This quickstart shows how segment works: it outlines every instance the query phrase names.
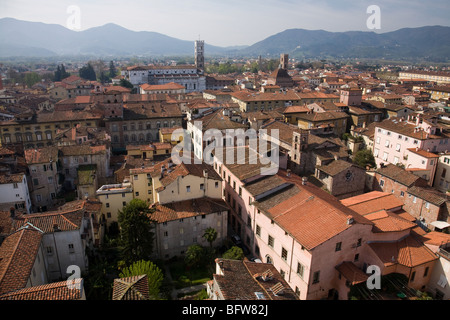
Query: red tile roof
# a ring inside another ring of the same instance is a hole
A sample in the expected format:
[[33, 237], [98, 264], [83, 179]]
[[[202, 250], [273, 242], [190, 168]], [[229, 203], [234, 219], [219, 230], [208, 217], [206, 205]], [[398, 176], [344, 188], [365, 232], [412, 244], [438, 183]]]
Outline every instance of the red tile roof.
[[35, 286], [26, 288], [5, 294], [0, 296], [0, 300], [79, 300], [83, 299], [84, 294], [83, 279], [82, 278], [71, 281], [63, 281], [39, 286]]
[[361, 195], [345, 199], [340, 200], [342, 204], [348, 207], [362, 215], [364, 215], [382, 210], [391, 210], [403, 207], [403, 202], [396, 197], [392, 193], [387, 193], [376, 191], [371, 192], [367, 193]]
[[[213, 276], [225, 300], [258, 300], [256, 293], [260, 293], [264, 300], [298, 300], [298, 298], [280, 274], [272, 264], [251, 262], [238, 260], [216, 259], [216, 263], [218, 263], [221, 268], [223, 275], [214, 274]], [[260, 276], [267, 271], [271, 275], [264, 281]], [[275, 291], [275, 288], [283, 288], [282, 293]]]
[[164, 204], [156, 204], [151, 207], [156, 208], [155, 212], [149, 215], [150, 218], [158, 223], [160, 223], [198, 216], [221, 212], [230, 210], [228, 206], [223, 200], [219, 199], [206, 198], [202, 198], [189, 200]]
[[126, 278], [114, 279], [113, 292], [112, 296], [112, 300], [149, 300], [149, 294], [148, 279], [147, 275], [140, 275], [138, 276], [128, 277]]
[[43, 233], [29, 226], [26, 227], [13, 233], [5, 238], [0, 248], [0, 294], [2, 294], [21, 289], [26, 287], [32, 269], [36, 259], [36, 256], [40, 247]]
[[310, 183], [302, 185], [302, 178], [292, 174], [288, 178], [285, 171], [280, 170], [277, 175], [286, 182], [291, 183], [292, 187], [283, 193], [287, 196], [268, 200], [268, 206], [263, 206], [264, 200], [260, 200], [254, 205], [262, 209], [279, 225], [293, 236], [301, 244], [308, 249], [312, 249], [339, 234], [350, 228], [355, 224], [362, 224], [373, 225], [373, 223], [356, 212], [341, 204], [336, 198]]
[[385, 267], [388, 267], [397, 264], [409, 267], [413, 267], [421, 265], [428, 262], [431, 262], [438, 259], [435, 254], [423, 244], [412, 236], [409, 236], [404, 239], [397, 242], [387, 243], [369, 243], [369, 246], [383, 263]]

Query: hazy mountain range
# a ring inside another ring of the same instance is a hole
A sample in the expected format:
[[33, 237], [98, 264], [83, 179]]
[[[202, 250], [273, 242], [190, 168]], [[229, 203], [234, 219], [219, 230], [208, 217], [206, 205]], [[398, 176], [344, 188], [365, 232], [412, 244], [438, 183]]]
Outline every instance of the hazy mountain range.
[[[246, 46], [224, 47], [205, 45], [206, 56], [220, 55], [277, 57], [282, 53], [288, 53], [291, 57], [308, 58], [360, 58], [407, 59], [447, 62], [450, 58], [450, 27], [432, 26], [426, 27], [401, 29], [393, 32], [382, 33], [354, 31], [350, 32], [331, 32], [320, 30], [289, 29], [269, 37], [252, 45]], [[147, 31], [135, 32], [114, 24], [108, 24], [83, 31], [73, 31], [59, 25], [17, 20], [12, 18], [2, 18], [0, 22], [0, 57], [45, 57], [71, 55], [106, 56], [153, 56], [194, 55], [194, 41], [180, 40], [160, 33]]]

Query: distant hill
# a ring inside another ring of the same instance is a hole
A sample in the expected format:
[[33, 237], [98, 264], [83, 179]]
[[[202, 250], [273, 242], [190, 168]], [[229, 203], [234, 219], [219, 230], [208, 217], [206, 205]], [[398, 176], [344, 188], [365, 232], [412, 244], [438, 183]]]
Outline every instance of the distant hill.
[[[362, 58], [397, 60], [426, 60], [436, 62], [448, 62], [450, 58], [450, 27], [430, 26], [431, 27], [407, 28], [381, 34], [373, 32], [331, 32], [320, 30], [289, 29], [269, 37], [250, 46], [231, 46], [226, 48], [205, 44], [206, 55], [226, 55], [276, 57], [283, 53], [288, 53], [291, 57], [304, 58]], [[108, 24], [83, 31], [73, 31], [59, 25], [17, 20], [12, 18], [2, 18], [0, 22], [0, 57], [42, 57], [66, 55], [113, 56], [129, 56], [194, 55], [194, 41], [181, 40], [158, 33], [146, 31], [137, 32], [129, 30], [115, 24]]]
[[306, 58], [363, 58], [400, 60], [421, 59], [438, 62], [447, 62], [450, 58], [450, 27], [430, 26], [431, 27], [407, 28], [391, 32], [379, 34], [372, 32], [353, 31], [349, 32], [330, 32], [321, 30], [313, 31], [301, 29], [290, 29], [269, 37], [247, 48], [240, 50], [240, 54], [250, 56], [272, 56], [287, 52], [291, 57]]
[[[112, 56], [151, 55], [194, 55], [194, 41], [179, 40], [159, 33], [143, 31], [139, 32], [131, 31], [115, 24], [108, 24], [83, 31], [73, 31], [59, 25], [23, 21], [10, 18], [2, 18], [0, 22], [0, 41], [1, 45], [0, 52], [0, 57], [19, 56], [87, 55]], [[223, 48], [205, 44], [205, 49], [210, 54], [216, 54], [236, 50]]]

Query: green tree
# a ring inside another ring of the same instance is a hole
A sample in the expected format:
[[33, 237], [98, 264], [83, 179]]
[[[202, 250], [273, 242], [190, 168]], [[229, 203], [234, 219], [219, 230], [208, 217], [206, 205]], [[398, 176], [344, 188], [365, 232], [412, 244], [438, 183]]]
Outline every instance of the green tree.
[[205, 255], [205, 250], [202, 246], [198, 245], [191, 245], [187, 250], [185, 254], [185, 261], [188, 267], [198, 267], [204, 261]]
[[242, 260], [244, 259], [244, 255], [243, 251], [240, 247], [234, 246], [233, 246], [223, 254], [222, 258], [226, 259], [237, 260]]
[[84, 79], [94, 81], [98, 80], [97, 79], [96, 74], [94, 70], [94, 69], [90, 63], [86, 64], [88, 65], [81, 67], [79, 71], [79, 76]]
[[62, 80], [70, 76], [70, 73], [66, 72], [65, 67], [63, 64], [57, 66], [57, 69], [54, 74], [54, 81], [57, 82]]
[[39, 82], [41, 78], [39, 76], [36, 72], [32, 72], [30, 73], [26, 73], [24, 77], [24, 81], [26, 85], [30, 88], [31, 87], [35, 84]]
[[214, 228], [210, 227], [206, 229], [202, 237], [210, 244], [210, 248], [212, 248], [212, 245], [215, 240], [216, 240], [217, 236], [217, 232]]
[[117, 75], [117, 71], [115, 67], [114, 63], [111, 59], [109, 66], [109, 76], [111, 79], [115, 77]]
[[377, 166], [376, 165], [375, 159], [370, 149], [363, 149], [356, 152], [353, 159], [353, 162], [359, 166], [364, 168], [367, 166], [369, 166], [373, 168]]
[[134, 276], [147, 275], [148, 281], [149, 292], [149, 296], [154, 300], [159, 299], [160, 288], [162, 284], [164, 277], [162, 272], [160, 268], [150, 261], [143, 260], [139, 260], [122, 270], [120, 274], [119, 273], [120, 278], [132, 277]]
[[133, 84], [127, 80], [125, 79], [121, 79], [120, 82], [120, 86], [131, 89], [133, 89]]
[[139, 199], [133, 199], [119, 213], [118, 220], [120, 231], [120, 235], [121, 251], [123, 259], [128, 263], [140, 260], [145, 260], [149, 258], [153, 250], [153, 239], [154, 235], [152, 231], [153, 227], [153, 223], [149, 217], [148, 214], [152, 212], [149, 208], [147, 203]]

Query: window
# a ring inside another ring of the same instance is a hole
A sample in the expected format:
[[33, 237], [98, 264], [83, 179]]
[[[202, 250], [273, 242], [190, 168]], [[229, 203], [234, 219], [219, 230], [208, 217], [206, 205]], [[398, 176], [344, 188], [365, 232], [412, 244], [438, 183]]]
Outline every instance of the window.
[[18, 183], [13, 183], [13, 188], [16, 189], [18, 188]]
[[186, 186], [186, 192], [188, 192], [189, 194], [190, 190], [190, 186]]
[[288, 252], [287, 251], [285, 248], [282, 248], [281, 255], [282, 259], [286, 261], [287, 259]]
[[123, 204], [123, 207], [125, 207], [127, 203], [125, 201], [121, 204]]
[[426, 201], [425, 206], [428, 210], [430, 206], [430, 204], [431, 203], [427, 202]]
[[411, 276], [410, 281], [413, 282], [415, 278], [416, 272], [414, 272], [416, 271], [412, 272]]
[[53, 253], [53, 248], [51, 247], [46, 247], [46, 250], [48, 255], [52, 255]]
[[274, 244], [274, 239], [273, 237], [269, 235], [268, 238], [268, 245], [273, 248]]
[[68, 245], [69, 253], [74, 253], [75, 252], [74, 247], [74, 245], [72, 244], [70, 244]]
[[362, 238], [359, 238], [357, 241], [357, 245], [356, 243], [357, 247], [360, 247], [362, 243]]
[[316, 271], [315, 273], [314, 271], [313, 278], [313, 284], [319, 283], [320, 277], [320, 271]]
[[389, 147], [390, 146], [390, 142], [391, 141], [387, 140], [385, 142], [385, 147]]
[[380, 144], [380, 137], [377, 137], [376, 142], [378, 144]]
[[202, 184], [204, 183], [200, 184], [200, 190], [204, 190], [204, 184]]
[[111, 204], [107, 203], [105, 204], [106, 208], [109, 208], [111, 206], [109, 205]]
[[379, 153], [379, 149], [375, 148], [374, 151], [374, 156], [377, 157], [378, 157]]
[[402, 145], [398, 144], [396, 146], [396, 151], [400, 152], [401, 148], [401, 146]]
[[107, 212], [107, 218], [111, 218], [111, 212]]
[[359, 261], [359, 254], [355, 254], [354, 258], [354, 262], [355, 262]]
[[386, 152], [384, 152], [383, 155], [383, 160], [385, 161], [389, 160], [388, 159], [389, 154]]
[[39, 180], [36, 178], [33, 179], [33, 183], [35, 186], [39, 185]]
[[384, 185], [384, 180], [380, 180], [380, 186], [383, 187]]
[[219, 186], [219, 182], [215, 182], [215, 188], [218, 188]]
[[341, 251], [342, 243], [343, 242], [340, 242], [336, 243], [335, 251], [338, 252], [336, 251]]
[[305, 267], [300, 263], [298, 263], [297, 266], [297, 273], [302, 279], [303, 277]]
[[261, 227], [258, 225], [256, 225], [256, 235], [261, 236]]
[[394, 157], [394, 159], [393, 164], [396, 165], [399, 163], [399, 158], [398, 157]]
[[404, 191], [401, 191], [400, 194], [401, 197], [404, 197]]
[[415, 197], [414, 195], [413, 202], [414, 203], [416, 203], [417, 199], [416, 195]]

